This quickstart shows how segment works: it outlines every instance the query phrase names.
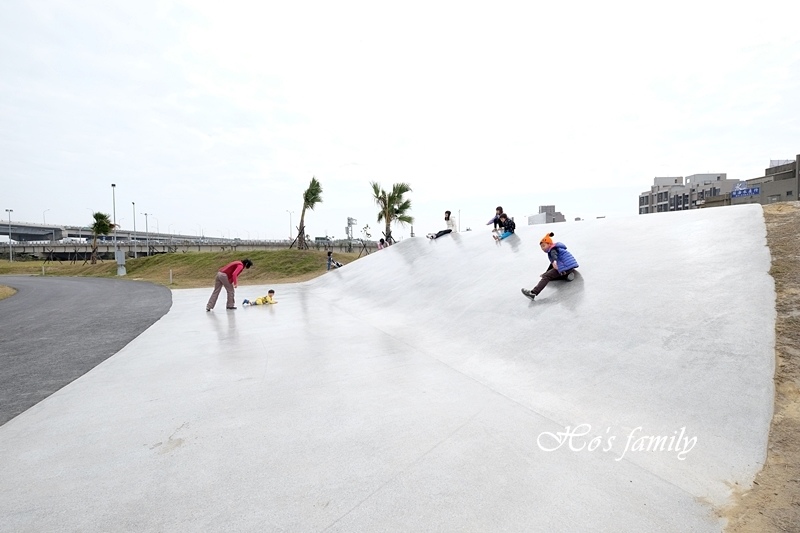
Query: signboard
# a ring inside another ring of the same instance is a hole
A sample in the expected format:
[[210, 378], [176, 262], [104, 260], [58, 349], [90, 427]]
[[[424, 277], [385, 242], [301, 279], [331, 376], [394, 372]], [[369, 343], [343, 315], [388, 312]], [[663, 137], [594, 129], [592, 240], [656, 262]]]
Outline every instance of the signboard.
[[733, 198], [751, 196], [760, 195], [760, 187], [746, 188], [740, 188], [738, 187], [731, 192], [731, 197]]

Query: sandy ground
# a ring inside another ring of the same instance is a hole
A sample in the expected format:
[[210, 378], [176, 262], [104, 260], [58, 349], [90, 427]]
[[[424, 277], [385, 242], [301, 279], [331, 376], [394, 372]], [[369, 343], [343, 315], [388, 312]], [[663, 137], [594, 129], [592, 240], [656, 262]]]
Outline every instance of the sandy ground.
[[751, 490], [739, 492], [733, 506], [721, 514], [728, 519], [727, 531], [731, 533], [756, 532], [800, 532], [800, 234], [800, 202], [785, 202], [764, 207], [768, 243], [772, 256], [772, 267], [770, 272], [774, 279], [777, 293], [775, 403], [766, 464], [757, 477]]

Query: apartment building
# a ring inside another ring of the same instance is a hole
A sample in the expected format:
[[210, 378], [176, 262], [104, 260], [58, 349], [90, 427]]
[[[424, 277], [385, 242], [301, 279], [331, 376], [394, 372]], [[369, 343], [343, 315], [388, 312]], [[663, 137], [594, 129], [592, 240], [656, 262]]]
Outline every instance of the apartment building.
[[770, 167], [765, 169], [764, 176], [746, 180], [744, 189], [749, 189], [750, 194], [731, 194], [731, 204], [735, 205], [747, 203], [756, 203], [767, 204], [784, 201], [792, 201], [797, 200], [800, 187], [800, 155], [797, 155], [795, 160], [786, 160], [770, 161]]
[[732, 179], [728, 179], [726, 173], [707, 173], [681, 177], [655, 177], [653, 185], [650, 190], [639, 194], [639, 214], [643, 214], [694, 209], [702, 206], [707, 198], [723, 195], [732, 191], [739, 181]]

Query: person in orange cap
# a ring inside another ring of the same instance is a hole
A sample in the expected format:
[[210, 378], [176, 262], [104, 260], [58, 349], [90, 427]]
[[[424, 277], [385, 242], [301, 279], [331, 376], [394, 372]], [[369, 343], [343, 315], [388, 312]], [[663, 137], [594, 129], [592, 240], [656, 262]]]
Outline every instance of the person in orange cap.
[[550, 261], [547, 271], [540, 276], [540, 281], [534, 288], [530, 290], [523, 288], [522, 293], [533, 300], [546, 286], [550, 281], [557, 280], [572, 281], [575, 277], [575, 271], [579, 266], [578, 262], [563, 243], [553, 241], [554, 233], [550, 232], [543, 237], [540, 242], [541, 249], [547, 254]]

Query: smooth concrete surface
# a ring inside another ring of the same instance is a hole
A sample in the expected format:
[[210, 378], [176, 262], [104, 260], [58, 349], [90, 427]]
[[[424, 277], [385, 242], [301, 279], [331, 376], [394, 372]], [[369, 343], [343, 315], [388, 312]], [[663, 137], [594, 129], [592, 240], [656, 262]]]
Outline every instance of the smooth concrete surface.
[[[774, 358], [774, 293], [760, 205], [707, 210], [519, 228], [518, 235], [497, 245], [487, 232], [464, 233], [435, 240], [410, 239], [304, 284], [275, 286], [278, 305], [206, 313], [203, 306], [211, 290], [174, 291], [171, 311], [116, 355], [0, 428], [0, 531], [668, 531], [721, 531], [715, 508], [728, 502], [732, 489], [748, 487], [764, 459], [772, 409]], [[581, 276], [573, 283], [551, 283], [534, 303], [519, 293], [520, 286], [531, 287], [548, 263], [537, 242], [551, 229], [581, 263]], [[663, 438], [662, 451], [625, 450], [630, 432]], [[585, 424], [592, 427], [587, 437], [557, 440], [556, 434]], [[270, 286], [238, 288], [237, 301], [263, 295]], [[599, 448], [586, 449], [589, 437], [598, 437]]]
[[0, 276], [0, 284], [16, 288], [18, 293], [0, 301], [0, 425], [37, 403], [117, 352], [167, 312], [171, 304], [171, 290], [149, 283], [124, 280], [68, 277]]

